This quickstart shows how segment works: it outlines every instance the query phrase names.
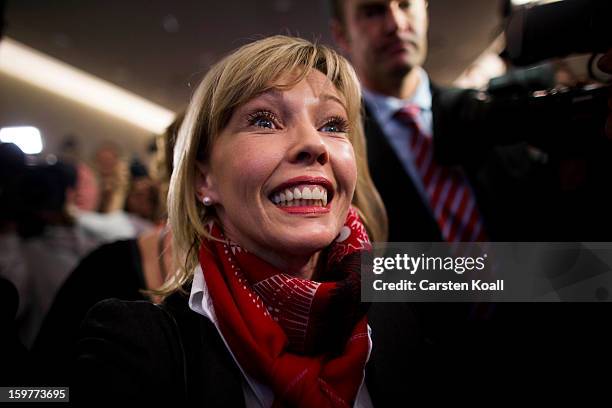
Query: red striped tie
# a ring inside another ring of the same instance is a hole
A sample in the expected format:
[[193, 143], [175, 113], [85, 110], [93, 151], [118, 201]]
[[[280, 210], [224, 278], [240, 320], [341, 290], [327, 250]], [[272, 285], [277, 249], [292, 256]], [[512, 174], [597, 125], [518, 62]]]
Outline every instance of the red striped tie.
[[483, 225], [481, 216], [476, 203], [475, 197], [466, 177], [460, 169], [439, 165], [434, 158], [432, 141], [432, 137], [422, 131], [416, 119], [421, 109], [414, 105], [408, 105], [397, 112], [396, 117], [398, 119], [412, 130], [410, 145], [415, 165], [422, 178], [432, 211], [444, 238], [448, 242], [478, 242], [487, 240]]

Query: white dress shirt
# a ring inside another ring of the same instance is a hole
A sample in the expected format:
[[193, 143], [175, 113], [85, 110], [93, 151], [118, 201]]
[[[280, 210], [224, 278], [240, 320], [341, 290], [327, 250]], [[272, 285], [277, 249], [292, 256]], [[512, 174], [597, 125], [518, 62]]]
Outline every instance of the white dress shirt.
[[[271, 407], [274, 401], [274, 395], [271, 389], [266, 385], [259, 382], [251, 376], [246, 373], [232, 352], [219, 328], [218, 323], [212, 301], [209, 295], [207, 287], [201, 267], [199, 265], [195, 268], [189, 302], [189, 306], [191, 310], [209, 319], [215, 326], [229, 352], [242, 373], [243, 381], [242, 385], [245, 401], [246, 408], [267, 408]], [[354, 408], [369, 408], [373, 407], [365, 382], [363, 382], [357, 396]], [[369, 344], [368, 359], [370, 355], [372, 346], [371, 335], [371, 330], [368, 325]]]

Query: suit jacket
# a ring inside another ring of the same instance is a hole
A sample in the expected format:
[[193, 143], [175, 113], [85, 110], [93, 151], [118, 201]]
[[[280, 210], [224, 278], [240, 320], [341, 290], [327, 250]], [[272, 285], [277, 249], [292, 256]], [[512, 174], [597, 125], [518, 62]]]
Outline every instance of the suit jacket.
[[[472, 110], [477, 110], [479, 101], [472, 90], [441, 88], [432, 85], [433, 140], [435, 157], [439, 163], [454, 166], [459, 166], [464, 170], [473, 189], [489, 236], [492, 240], [503, 241], [538, 240], [549, 226], [544, 218], [551, 186], [549, 169], [531, 157], [526, 143], [516, 142], [515, 129], [500, 123], [492, 125], [485, 123], [478, 127], [473, 126], [476, 121], [465, 120], [473, 115]], [[387, 139], [368, 107], [365, 103], [364, 127], [368, 152], [368, 161], [372, 177], [386, 207], [389, 220], [389, 242], [434, 242], [442, 240], [440, 229]], [[497, 147], [491, 143], [493, 139], [502, 145]]]

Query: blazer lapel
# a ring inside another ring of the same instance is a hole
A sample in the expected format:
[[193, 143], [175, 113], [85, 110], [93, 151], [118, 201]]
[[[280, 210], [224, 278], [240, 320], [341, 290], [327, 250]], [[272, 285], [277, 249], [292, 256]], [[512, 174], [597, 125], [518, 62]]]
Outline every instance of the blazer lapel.
[[180, 331], [180, 341], [183, 351], [184, 378], [186, 383], [187, 400], [191, 404], [196, 402], [203, 406], [212, 407], [238, 407], [245, 406], [244, 396], [242, 386], [242, 374], [226, 347], [215, 326], [209, 319], [189, 309], [187, 299], [181, 294], [175, 294], [173, 299], [169, 298], [166, 303], [173, 309], [173, 313]]
[[429, 210], [425, 205], [412, 180], [404, 168], [392, 147], [389, 143], [381, 128], [372, 115], [368, 105], [364, 102], [365, 111], [364, 124], [368, 154], [368, 162], [373, 181], [378, 190], [385, 205], [389, 220], [389, 242], [441, 241], [441, 235], [438, 227]]

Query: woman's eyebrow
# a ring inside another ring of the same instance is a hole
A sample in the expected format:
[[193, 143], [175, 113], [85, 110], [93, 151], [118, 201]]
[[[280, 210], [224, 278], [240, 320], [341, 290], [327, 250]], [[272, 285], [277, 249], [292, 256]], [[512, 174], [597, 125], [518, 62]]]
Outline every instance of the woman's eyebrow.
[[282, 90], [271, 88], [260, 93], [256, 95], [238, 109], [248, 109], [255, 105], [262, 102], [271, 104], [282, 110], [286, 110], [285, 106], [286, 102]]
[[270, 88], [258, 94], [251, 99], [248, 103], [255, 100], [262, 98], [266, 99], [270, 99], [274, 101], [281, 101], [284, 99], [283, 96], [283, 91], [277, 88]]
[[237, 110], [249, 109], [253, 105], [257, 105], [258, 103], [265, 102], [280, 106], [283, 104], [284, 100], [282, 93], [280, 90], [272, 88], [257, 94], [240, 106]]
[[334, 95], [327, 93], [325, 93], [320, 95], [320, 100], [324, 102], [327, 101], [334, 101], [338, 103], [346, 110], [347, 110], [347, 108], [345, 104], [341, 99]]
[[[249, 106], [263, 100], [276, 105], [282, 110], [284, 114], [289, 114], [290, 108], [286, 105], [288, 102], [284, 96], [284, 92], [282, 89], [274, 88], [270, 88], [254, 97], [243, 106]], [[330, 101], [338, 103], [345, 111], [348, 111], [347, 107], [342, 99], [337, 96], [330, 93], [323, 93], [316, 97], [319, 103], [327, 102]]]
[[[271, 88], [267, 90], [256, 96], [253, 100], [257, 99], [262, 98], [277, 100], [284, 100], [283, 94], [284, 90], [276, 88]], [[328, 93], [323, 93], [319, 95], [319, 99], [323, 102], [330, 100], [336, 102], [345, 107], [344, 101], [338, 97], [332, 94]]]

